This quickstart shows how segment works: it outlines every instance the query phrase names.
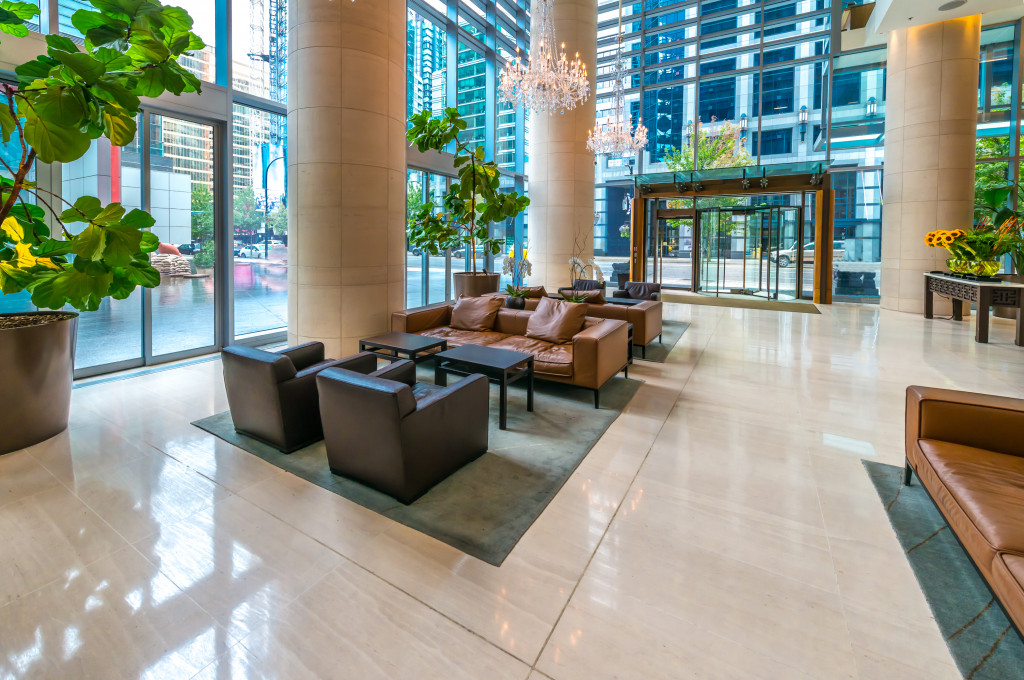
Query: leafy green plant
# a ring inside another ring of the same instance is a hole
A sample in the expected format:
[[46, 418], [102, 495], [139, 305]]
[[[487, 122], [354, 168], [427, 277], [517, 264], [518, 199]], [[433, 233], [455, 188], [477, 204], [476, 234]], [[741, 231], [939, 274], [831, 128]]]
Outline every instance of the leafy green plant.
[[215, 260], [215, 247], [212, 241], [202, 243], [199, 249], [193, 257], [193, 263], [196, 268], [209, 268], [214, 266]]
[[[148, 253], [155, 251], [160, 243], [150, 230], [155, 220], [141, 209], [126, 210], [119, 202], [104, 206], [98, 198], [85, 195], [71, 204], [28, 179], [35, 163], [72, 162], [84, 156], [94, 140], [104, 137], [119, 147], [134, 142], [142, 98], [201, 91], [200, 79], [176, 62], [179, 55], [204, 48], [203, 42], [192, 30], [192, 18], [181, 8], [164, 6], [155, 0], [89, 0], [96, 11], [80, 9], [72, 15], [71, 24], [85, 37], [82, 47], [63, 35], [46, 35], [47, 53], [16, 67], [17, 85], [0, 84], [0, 136], [5, 144], [17, 138], [21, 151], [16, 164], [2, 163], [12, 177], [0, 179], [0, 289], [5, 295], [28, 290], [35, 306], [57, 310], [67, 304], [84, 311], [96, 310], [104, 298], [125, 299], [137, 286], [154, 287], [160, 283], [159, 273], [150, 264]], [[0, 32], [16, 37], [29, 36], [25, 23], [40, 12], [34, 4], [0, 1]], [[49, 210], [61, 231], [53, 236], [44, 218]], [[25, 202], [26, 196], [34, 198], [36, 205]], [[68, 225], [81, 225], [76, 234]]]
[[1024, 210], [1015, 210], [1010, 207], [1008, 199], [1016, 192], [1018, 197], [1018, 205], [1024, 204], [1024, 192], [1019, 185], [1009, 185], [976, 190], [978, 200], [975, 206], [975, 216], [982, 224], [989, 223], [996, 229], [1000, 229], [1007, 225], [1008, 236], [1007, 247], [1016, 274], [1024, 274]]
[[437, 213], [431, 203], [421, 204], [409, 218], [408, 231], [409, 245], [436, 256], [449, 249], [454, 250], [463, 245], [472, 254], [472, 272], [477, 272], [477, 247], [494, 256], [502, 250], [503, 239], [489, 237], [489, 225], [493, 222], [515, 218], [529, 206], [529, 199], [514, 192], [505, 192], [500, 189], [500, 171], [496, 163], [485, 160], [485, 151], [481, 145], [472, 150], [469, 144], [459, 141], [458, 133], [468, 127], [456, 108], [446, 108], [441, 118], [433, 118], [430, 109], [411, 116], [407, 138], [416, 145], [421, 153], [427, 150], [444, 151], [450, 144], [455, 143], [454, 165], [458, 175], [458, 181], [452, 183], [442, 200], [443, 212]]

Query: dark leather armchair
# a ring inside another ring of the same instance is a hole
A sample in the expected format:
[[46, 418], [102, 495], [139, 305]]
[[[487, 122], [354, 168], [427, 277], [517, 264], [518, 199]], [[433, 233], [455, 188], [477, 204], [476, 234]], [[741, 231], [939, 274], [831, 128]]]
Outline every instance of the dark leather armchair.
[[338, 368], [327, 369], [317, 376], [327, 455], [331, 472], [354, 479], [409, 504], [439, 482], [487, 450], [489, 406], [487, 378], [476, 374], [446, 388], [415, 382], [415, 365], [404, 359], [368, 376]]
[[613, 291], [612, 296], [615, 298], [623, 298], [637, 300], [659, 300], [662, 286], [658, 283], [640, 282], [636, 282], [628, 281], [622, 289]]
[[287, 454], [323, 438], [317, 392], [316, 374], [328, 367], [339, 366], [362, 373], [370, 373], [376, 369], [377, 357], [369, 352], [338, 360], [325, 360], [323, 343], [313, 342], [286, 349], [280, 352], [270, 352], [239, 345], [226, 347], [222, 352], [223, 371], [229, 406], [236, 431], [264, 442]]

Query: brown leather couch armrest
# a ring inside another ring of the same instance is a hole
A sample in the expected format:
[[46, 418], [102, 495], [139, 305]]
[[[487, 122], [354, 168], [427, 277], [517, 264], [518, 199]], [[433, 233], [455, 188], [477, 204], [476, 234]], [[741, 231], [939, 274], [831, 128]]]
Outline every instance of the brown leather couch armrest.
[[612, 319], [604, 319], [575, 335], [573, 339], [573, 384], [594, 389], [599, 388], [625, 366], [628, 359], [627, 355], [628, 331], [626, 321]]
[[397, 312], [392, 313], [392, 332], [417, 333], [429, 329], [449, 325], [452, 307], [451, 303]]
[[663, 330], [663, 310], [661, 301], [644, 301], [627, 308], [626, 318], [629, 322], [634, 324], [634, 345], [647, 345], [660, 335]]
[[297, 371], [301, 371], [306, 368], [325, 360], [325, 348], [322, 342], [314, 341], [287, 348], [277, 353], [287, 357], [291, 360]]
[[1024, 400], [969, 392], [914, 386], [909, 386], [906, 393], [906, 448], [908, 459], [918, 439], [931, 439], [1024, 457]]

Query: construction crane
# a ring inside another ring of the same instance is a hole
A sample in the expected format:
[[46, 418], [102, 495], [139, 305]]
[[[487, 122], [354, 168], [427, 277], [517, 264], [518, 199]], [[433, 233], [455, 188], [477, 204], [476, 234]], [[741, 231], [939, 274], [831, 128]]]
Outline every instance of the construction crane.
[[[251, 18], [251, 44], [249, 56], [253, 61], [261, 64], [258, 74], [262, 82], [262, 76], [267, 75], [266, 90], [257, 93], [279, 102], [285, 102], [287, 94], [287, 0], [250, 0]], [[282, 116], [273, 116], [270, 131], [270, 142], [274, 145], [284, 145], [286, 137], [286, 119]], [[264, 64], [269, 66], [269, 73], [263, 68]]]

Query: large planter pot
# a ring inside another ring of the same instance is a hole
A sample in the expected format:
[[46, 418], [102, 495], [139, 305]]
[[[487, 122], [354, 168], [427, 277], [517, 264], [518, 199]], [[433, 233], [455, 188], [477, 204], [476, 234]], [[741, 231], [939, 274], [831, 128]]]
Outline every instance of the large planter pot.
[[462, 296], [469, 297], [476, 297], [492, 293], [497, 292], [500, 281], [500, 275], [496, 273], [456, 273], [453, 275], [454, 283], [454, 297], [457, 299]]
[[[0, 314], [0, 364], [3, 376], [0, 380], [0, 455], [34, 445], [58, 434], [67, 428], [70, 410], [74, 357], [78, 314], [61, 312], [37, 312], [31, 313]], [[6, 328], [2, 322], [10, 317], [28, 317], [45, 318], [47, 322], [34, 325]]]
[[[1017, 308], [994, 306], [993, 311], [994, 315], [1001, 318], [1010, 319], [1016, 319]], [[998, 277], [1002, 280], [1020, 284], [1024, 284], [1024, 275], [1020, 274], [1005, 274]]]

